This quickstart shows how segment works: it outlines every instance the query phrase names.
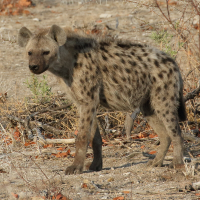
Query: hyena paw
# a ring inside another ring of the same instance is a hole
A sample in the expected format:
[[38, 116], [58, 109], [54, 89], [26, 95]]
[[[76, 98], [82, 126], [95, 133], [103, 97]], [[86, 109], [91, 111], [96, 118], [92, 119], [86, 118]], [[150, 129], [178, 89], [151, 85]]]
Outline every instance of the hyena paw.
[[177, 160], [172, 160], [174, 161], [170, 163], [169, 166], [171, 168], [180, 169], [185, 168], [184, 163], [183, 161], [177, 162]]
[[65, 171], [65, 175], [78, 174], [82, 173], [83, 169], [83, 166], [77, 165], [72, 165], [68, 167], [67, 167]]
[[101, 171], [102, 169], [102, 161], [97, 162], [93, 161], [90, 166], [89, 169], [89, 170], [96, 171]]
[[163, 165], [163, 163], [155, 160], [156, 159], [152, 159], [148, 161], [147, 166], [156, 167], [162, 167]]

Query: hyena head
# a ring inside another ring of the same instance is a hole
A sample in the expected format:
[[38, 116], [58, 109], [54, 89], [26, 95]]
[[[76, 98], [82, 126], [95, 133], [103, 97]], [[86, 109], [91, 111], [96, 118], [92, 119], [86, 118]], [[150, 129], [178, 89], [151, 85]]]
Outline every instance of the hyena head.
[[28, 56], [29, 64], [29, 68], [32, 72], [36, 74], [40, 74], [47, 70], [48, 69], [50, 64], [51, 64], [59, 58], [59, 46], [61, 46], [65, 44], [66, 40], [66, 34], [64, 30], [58, 26], [57, 25], [53, 25], [50, 29], [49, 31], [44, 31], [38, 34], [34, 34], [29, 30], [25, 27], [22, 27], [19, 32], [18, 37], [18, 43], [21, 47], [25, 47], [26, 49], [26, 55]]

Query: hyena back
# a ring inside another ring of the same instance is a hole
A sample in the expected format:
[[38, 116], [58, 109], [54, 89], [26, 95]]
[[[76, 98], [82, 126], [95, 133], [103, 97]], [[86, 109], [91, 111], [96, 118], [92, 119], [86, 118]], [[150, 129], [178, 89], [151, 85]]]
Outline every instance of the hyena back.
[[20, 29], [18, 40], [19, 45], [26, 48], [26, 52], [29, 62], [29, 69], [36, 74], [40, 74], [47, 70], [60, 77], [65, 85], [68, 97], [72, 99], [80, 112], [79, 133], [76, 140], [76, 152], [73, 164], [66, 169], [66, 174], [81, 173], [83, 169], [88, 143], [91, 142], [93, 150], [94, 158], [89, 170], [98, 171], [102, 169], [102, 141], [97, 123], [96, 112], [99, 103], [108, 108], [114, 110], [130, 112], [136, 108], [140, 108], [141, 112], [158, 135], [160, 140], [160, 148], [154, 160], [148, 162], [153, 166], [161, 166], [170, 144], [172, 140], [174, 148], [173, 161], [172, 163], [174, 167], [182, 166], [183, 162], [183, 140], [181, 136], [181, 131], [178, 122], [186, 119], [185, 105], [183, 99], [183, 85], [181, 75], [178, 67], [173, 59], [163, 52], [146, 45], [136, 44], [129, 41], [95, 38], [89, 36], [77, 34], [69, 30], [65, 30], [54, 24], [49, 30], [44, 31], [34, 34], [24, 27]]

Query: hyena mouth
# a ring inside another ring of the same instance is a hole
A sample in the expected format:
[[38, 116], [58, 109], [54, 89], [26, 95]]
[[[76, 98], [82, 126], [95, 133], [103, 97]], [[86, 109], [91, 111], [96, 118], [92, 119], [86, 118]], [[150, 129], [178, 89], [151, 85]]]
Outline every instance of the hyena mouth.
[[48, 66], [44, 66], [46, 67], [42, 69], [38, 66], [36, 68], [36, 66], [32, 68], [29, 66], [31, 72], [35, 74], [40, 74], [46, 71], [49, 67], [49, 65], [46, 65]]

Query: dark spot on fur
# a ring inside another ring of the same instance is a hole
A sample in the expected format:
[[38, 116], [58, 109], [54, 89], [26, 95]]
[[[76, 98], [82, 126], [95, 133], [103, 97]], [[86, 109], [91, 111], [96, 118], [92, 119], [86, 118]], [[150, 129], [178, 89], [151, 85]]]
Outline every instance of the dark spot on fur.
[[109, 44], [107, 42], [103, 41], [101, 41], [100, 44], [102, 46], [109, 46]]
[[142, 48], [143, 46], [140, 44], [132, 44], [132, 46], [138, 47]]
[[166, 102], [165, 107], [168, 107], [169, 104], [167, 103]]
[[172, 101], [174, 101], [174, 97], [172, 95], [171, 100]]
[[145, 49], [142, 48], [142, 52], [145, 52]]
[[90, 96], [90, 91], [88, 91], [87, 94], [87, 96]]
[[119, 53], [115, 53], [116, 56], [120, 57], [120, 54]]
[[168, 83], [168, 85], [172, 84], [172, 83], [171, 79]]
[[121, 61], [124, 65], [126, 63], [124, 59], [122, 58], [121, 57]]
[[158, 74], [159, 78], [163, 79], [163, 75], [164, 74], [160, 73]]
[[167, 64], [169, 62], [173, 63], [174, 65], [175, 63], [174, 59], [173, 59], [169, 57], [164, 57], [166, 58], [162, 58], [161, 62], [164, 64]]
[[146, 63], [143, 63], [144, 68], [147, 69], [148, 67]]
[[80, 81], [83, 85], [84, 84], [84, 80], [82, 79], [80, 79]]
[[123, 77], [121, 78], [123, 82], [126, 82], [126, 79], [127, 78]]
[[106, 53], [108, 53], [108, 50], [104, 48], [106, 47], [102, 46], [99, 48]]
[[84, 53], [84, 56], [87, 60], [88, 57], [86, 53]]
[[159, 64], [157, 60], [155, 60], [154, 63], [156, 66], [157, 67], [159, 67]]
[[88, 123], [90, 120], [90, 116], [88, 116], [86, 120]]
[[93, 107], [91, 110], [92, 114], [93, 113], [95, 112], [95, 108]]
[[129, 84], [131, 84], [131, 80], [129, 76], [128, 79]]
[[128, 49], [132, 46], [130, 44], [120, 43], [121, 42], [117, 43], [118, 46], [125, 49]]
[[156, 82], [156, 78], [154, 77], [153, 76], [153, 81]]
[[121, 98], [117, 93], [116, 96], [119, 101]]
[[105, 64], [103, 67], [103, 72], [106, 72], [104, 73], [108, 72], [108, 70]]
[[131, 55], [135, 56], [135, 54], [132, 50]]
[[84, 118], [82, 118], [81, 122], [84, 123]]
[[143, 56], [146, 57], [150, 54], [147, 53], [144, 53]]
[[102, 57], [104, 61], [107, 61], [109, 59], [104, 55], [102, 53]]
[[174, 129], [172, 129], [172, 132], [175, 134], [178, 132]]
[[98, 86], [95, 86], [91, 87], [91, 91], [90, 89], [91, 93], [94, 93], [96, 91], [97, 87]]
[[171, 122], [174, 122], [176, 120], [173, 118], [171, 118]]
[[147, 59], [149, 63], [150, 61], [151, 63], [151, 59], [150, 58]]
[[164, 86], [164, 89], [168, 89], [168, 85], [166, 83]]
[[117, 80], [113, 75], [112, 79], [117, 85], [118, 83], [118, 81]]
[[89, 58], [93, 58], [91, 56], [91, 53], [88, 53]]
[[160, 94], [161, 88], [161, 87], [157, 87], [156, 90], [157, 95], [159, 92]]
[[178, 69], [175, 65], [174, 70], [175, 72], [179, 70]]
[[119, 69], [119, 66], [115, 64], [113, 65], [114, 69]]
[[79, 65], [76, 61], [74, 64], [74, 68], [78, 68]]
[[169, 111], [167, 109], [166, 114], [169, 114]]
[[163, 114], [163, 117], [165, 117], [165, 114]]
[[131, 72], [131, 70], [127, 68], [125, 68], [125, 71], [130, 74]]
[[142, 58], [139, 56], [137, 56], [137, 59], [140, 61], [142, 61]]
[[89, 70], [92, 71], [92, 67], [93, 66], [89, 65]]
[[74, 56], [74, 59], [77, 60], [78, 59], [78, 55], [77, 52]]
[[134, 61], [130, 61], [129, 59], [128, 63], [133, 66], [136, 66], [136, 62]]
[[95, 76], [94, 75], [90, 75], [90, 79], [93, 80], [95, 79]]
[[131, 90], [129, 88], [128, 93], [129, 98], [131, 95]]
[[167, 100], [166, 99], [166, 97], [163, 97], [163, 101]]
[[146, 76], [146, 75], [147, 74], [143, 73], [143, 77], [145, 80]]

